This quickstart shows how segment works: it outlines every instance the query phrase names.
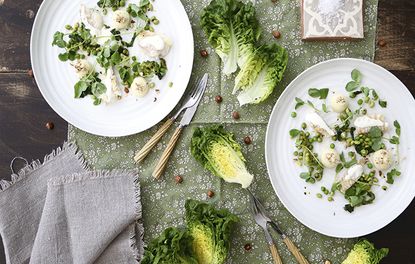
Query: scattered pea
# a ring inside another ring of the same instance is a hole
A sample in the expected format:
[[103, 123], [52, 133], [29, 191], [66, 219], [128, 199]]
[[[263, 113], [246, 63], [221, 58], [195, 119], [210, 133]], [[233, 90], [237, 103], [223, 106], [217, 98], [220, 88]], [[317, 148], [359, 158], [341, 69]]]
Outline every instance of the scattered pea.
[[301, 125], [302, 129], [306, 129], [307, 128], [307, 124], [303, 122]]
[[362, 105], [363, 104], [363, 100], [361, 99], [359, 99], [357, 103], [359, 104], [357, 105]]
[[385, 192], [387, 190], [387, 186], [383, 186], [381, 187]]
[[332, 196], [330, 196], [326, 199], [330, 202], [332, 202], [334, 200]]
[[321, 193], [317, 193], [316, 196], [318, 198], [322, 198], [322, 194]]
[[169, 82], [168, 85], [168, 87], [172, 87], [173, 86], [173, 82]]
[[292, 112], [291, 115], [292, 118], [294, 118], [298, 115], [297, 114], [296, 112]]
[[367, 166], [370, 170], [371, 169], [373, 168], [373, 164], [372, 163], [368, 163]]
[[331, 143], [330, 146], [331, 149], [334, 149], [335, 148], [335, 144], [333, 143]]

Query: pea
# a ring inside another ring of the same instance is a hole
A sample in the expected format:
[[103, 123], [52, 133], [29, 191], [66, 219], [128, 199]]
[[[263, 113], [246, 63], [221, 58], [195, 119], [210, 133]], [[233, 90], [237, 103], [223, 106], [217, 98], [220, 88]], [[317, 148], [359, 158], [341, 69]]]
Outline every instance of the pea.
[[154, 29], [151, 25], [148, 30], [151, 32], [154, 32]]
[[376, 172], [371, 171], [369, 174], [370, 177], [374, 177], [375, 173]]
[[356, 96], [357, 95], [353, 92], [349, 93], [349, 95], [350, 98], [355, 98]]
[[326, 199], [328, 199], [328, 201], [332, 202], [334, 200], [332, 196], [330, 196]]
[[332, 140], [336, 141], [337, 140], [337, 136], [332, 136], [332, 138], [331, 136]]
[[378, 178], [373, 178], [373, 182], [377, 183], [379, 181]]
[[309, 131], [308, 133], [307, 131], [305, 134], [306, 137], [309, 137], [310, 135]]
[[153, 22], [154, 25], [157, 25], [161, 22], [157, 19], [154, 19]]
[[362, 156], [366, 156], [367, 155], [367, 151], [368, 150], [365, 149], [361, 150], [361, 154]]
[[320, 144], [322, 141], [322, 137], [318, 137], [317, 140]]
[[298, 156], [298, 151], [294, 151], [293, 155], [296, 156]]
[[318, 198], [322, 198], [322, 194], [321, 193], [317, 193], [316, 196]]
[[372, 99], [369, 103], [369, 107], [372, 108], [376, 105], [375, 104], [373, 100]]
[[72, 26], [71, 25], [67, 25], [64, 27], [68, 30], [72, 30]]
[[367, 111], [366, 109], [362, 109], [361, 112], [362, 115], [364, 115], [368, 112]]
[[307, 124], [303, 122], [301, 126], [303, 128], [301, 129], [306, 129], [307, 128]]
[[292, 112], [291, 115], [292, 118], [294, 118], [298, 115], [297, 114], [296, 112]]
[[150, 82], [148, 85], [150, 89], [153, 89], [155, 87], [155, 83], [154, 82]]
[[387, 186], [382, 186], [382, 188], [385, 192], [387, 190]]
[[367, 166], [370, 170], [371, 169], [373, 168], [373, 164], [372, 163], [368, 163]]
[[342, 132], [341, 134], [341, 138], [343, 138], [343, 139], [347, 137], [345, 136], [347, 136], [345, 132]]
[[121, 7], [124, 7], [126, 4], [125, 0], [121, 0], [119, 3], [120, 8]]
[[369, 103], [370, 99], [369, 97], [365, 97], [365, 101], [364, 99], [365, 103]]
[[363, 104], [363, 100], [361, 99], [359, 99], [357, 103], [359, 104], [357, 105], [362, 105]]
[[334, 149], [335, 148], [335, 144], [333, 143], [331, 143], [330, 146], [331, 149]]

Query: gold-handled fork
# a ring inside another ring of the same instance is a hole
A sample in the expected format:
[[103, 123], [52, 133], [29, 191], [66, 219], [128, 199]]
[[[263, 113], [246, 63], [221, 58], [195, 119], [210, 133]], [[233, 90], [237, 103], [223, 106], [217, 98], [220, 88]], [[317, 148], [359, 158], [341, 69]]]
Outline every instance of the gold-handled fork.
[[192, 119], [197, 109], [197, 107], [203, 95], [207, 85], [208, 75], [209, 74], [205, 74], [198, 82], [196, 86], [190, 91], [188, 96], [184, 102], [181, 108], [170, 118], [166, 121], [146, 144], [142, 148], [140, 151], [139, 150], [133, 159], [137, 162], [141, 162], [149, 153], [154, 146], [158, 143], [161, 138], [167, 131], [182, 112], [186, 110], [179, 125], [172, 136], [155, 169], [152, 175], [157, 179], [159, 179], [163, 172], [169, 158], [181, 133], [182, 129], [188, 125]]
[[249, 189], [247, 189], [250, 195], [250, 208], [253, 215], [256, 223], [263, 228], [268, 244], [270, 248], [273, 259], [275, 264], [282, 264], [282, 261], [275, 244], [268, 230], [267, 226], [268, 224], [282, 237], [283, 241], [289, 250], [300, 264], [310, 264], [307, 260], [302, 254], [289, 237], [284, 234], [275, 222], [270, 219], [267, 215], [265, 209], [258, 199], [257, 199]]

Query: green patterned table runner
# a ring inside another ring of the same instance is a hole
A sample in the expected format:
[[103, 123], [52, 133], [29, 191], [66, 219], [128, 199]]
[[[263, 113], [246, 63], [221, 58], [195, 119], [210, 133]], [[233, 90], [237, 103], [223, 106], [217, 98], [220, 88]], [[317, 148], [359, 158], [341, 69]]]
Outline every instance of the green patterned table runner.
[[[211, 189], [216, 193], [210, 201], [216, 203], [218, 207], [225, 207], [240, 216], [241, 220], [236, 229], [228, 263], [271, 263], [271, 256], [262, 231], [254, 222], [246, 208], [249, 200], [247, 195], [237, 184], [227, 184], [207, 172], [190, 156], [189, 147], [191, 134], [194, 127], [212, 123], [223, 123], [228, 130], [234, 132], [243, 149], [249, 170], [256, 176], [251, 188], [264, 203], [271, 216], [279, 222], [282, 228], [300, 248], [311, 263], [323, 263], [323, 259], [330, 259], [334, 263], [339, 263], [344, 259], [354, 240], [330, 238], [317, 233], [300, 224], [284, 207], [275, 194], [268, 178], [264, 155], [264, 143], [267, 121], [278, 96], [291, 80], [308, 67], [318, 62], [337, 57], [355, 57], [373, 61], [377, 11], [377, 0], [365, 0], [365, 39], [360, 41], [334, 42], [302, 42], [300, 34], [300, 0], [278, 0], [275, 5], [269, 0], [257, 1], [256, 8], [263, 32], [263, 42], [276, 41], [289, 50], [289, 61], [283, 81], [268, 100], [258, 105], [239, 107], [236, 97], [232, 95], [233, 77], [226, 77], [221, 74], [221, 64], [219, 59], [209, 46], [199, 26], [199, 15], [202, 8], [208, 4], [210, 0], [182, 0], [192, 24], [195, 40], [195, 61], [191, 83], [206, 71], [210, 74], [208, 88], [191, 126], [185, 130], [168, 165], [162, 181], [157, 182], [152, 178], [151, 173], [173, 130], [168, 133], [147, 158], [139, 168], [141, 180], [143, 211], [146, 243], [156, 236], [168, 226], [180, 226], [184, 224], [183, 214], [185, 200], [189, 198], [207, 200], [207, 191]], [[128, 168], [136, 168], [133, 159], [134, 153], [143, 146], [155, 132], [157, 127], [133, 136], [118, 138], [108, 138], [96, 136], [86, 133], [69, 125], [69, 141], [76, 141], [89, 163], [97, 169]], [[297, 263], [280, 239], [276, 239], [284, 263]], [[274, 40], [270, 32], [276, 28], [283, 34], [280, 40]], [[250, 145], [244, 145], [243, 138], [249, 134], [254, 142]], [[206, 58], [201, 58], [198, 51], [202, 49], [207, 49], [210, 55]], [[232, 111], [238, 111], [242, 117], [237, 121], [233, 120], [231, 115]], [[182, 184], [175, 184], [174, 175], [182, 175], [184, 180]], [[213, 100], [216, 95], [223, 96], [223, 102], [219, 105]], [[251, 251], [244, 251], [245, 243], [251, 243], [253, 247]]]

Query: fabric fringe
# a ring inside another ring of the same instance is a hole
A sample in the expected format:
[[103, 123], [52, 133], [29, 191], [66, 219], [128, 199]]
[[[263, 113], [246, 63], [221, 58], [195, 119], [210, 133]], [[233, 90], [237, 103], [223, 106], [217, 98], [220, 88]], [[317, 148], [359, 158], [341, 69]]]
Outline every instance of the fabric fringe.
[[[135, 200], [135, 205], [136, 221], [134, 227], [130, 231], [130, 246], [137, 262], [140, 263], [142, 259], [144, 252], [144, 228], [142, 220], [142, 215], [141, 194], [140, 185], [139, 181], [138, 172], [134, 178]], [[139, 243], [136, 242], [139, 241]]]
[[49, 154], [44, 156], [43, 162], [39, 160], [34, 160], [30, 163], [24, 167], [17, 173], [12, 173], [10, 181], [6, 180], [0, 180], [0, 193], [6, 190], [18, 182], [27, 177], [29, 173], [39, 168], [48, 163], [56, 157], [62, 153], [66, 151], [73, 154], [77, 159], [85, 170], [88, 170], [89, 168], [82, 154], [78, 149], [74, 142], [64, 142], [62, 146], [55, 149]]

